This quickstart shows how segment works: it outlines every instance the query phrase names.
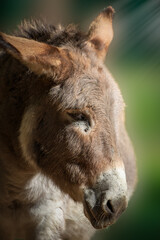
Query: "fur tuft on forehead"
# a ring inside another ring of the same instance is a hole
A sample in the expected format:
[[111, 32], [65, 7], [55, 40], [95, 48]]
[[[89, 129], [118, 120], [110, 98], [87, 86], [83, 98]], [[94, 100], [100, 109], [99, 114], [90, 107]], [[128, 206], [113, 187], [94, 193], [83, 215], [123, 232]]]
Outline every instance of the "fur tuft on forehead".
[[38, 41], [46, 43], [50, 45], [59, 46], [63, 46], [67, 44], [69, 44], [80, 49], [83, 48], [84, 43], [87, 39], [87, 35], [83, 33], [79, 30], [79, 27], [73, 24], [69, 24], [68, 26], [64, 27], [60, 25], [56, 27], [45, 22], [45, 20], [33, 20], [33, 19], [29, 21], [24, 20], [18, 28], [18, 29], [14, 34], [19, 37], [23, 37], [28, 39], [32, 39]]

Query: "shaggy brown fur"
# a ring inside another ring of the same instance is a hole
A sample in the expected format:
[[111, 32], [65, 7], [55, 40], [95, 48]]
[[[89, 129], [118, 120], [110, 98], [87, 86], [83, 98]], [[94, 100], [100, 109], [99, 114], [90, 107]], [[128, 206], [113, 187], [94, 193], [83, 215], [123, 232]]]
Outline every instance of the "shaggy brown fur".
[[[113, 223], [124, 210], [135, 186], [136, 170], [134, 152], [124, 126], [124, 103], [118, 86], [102, 62], [108, 50], [109, 45], [113, 37], [112, 22], [113, 9], [108, 6], [95, 20], [91, 25], [88, 34], [83, 34], [73, 25], [63, 28], [45, 24], [39, 21], [24, 22], [14, 36], [10, 36], [3, 33], [0, 34], [0, 46], [2, 50], [0, 54], [0, 165], [1, 172], [0, 183], [0, 207], [1, 211], [0, 222], [0, 239], [11, 240], [18, 238], [43, 240], [64, 239], [89, 239], [93, 231], [89, 221], [96, 228], [103, 228]], [[7, 236], [6, 227], [11, 229]], [[79, 217], [86, 223], [84, 227]], [[85, 217], [82, 210], [82, 203], [84, 207]], [[16, 216], [20, 219], [15, 223]]]

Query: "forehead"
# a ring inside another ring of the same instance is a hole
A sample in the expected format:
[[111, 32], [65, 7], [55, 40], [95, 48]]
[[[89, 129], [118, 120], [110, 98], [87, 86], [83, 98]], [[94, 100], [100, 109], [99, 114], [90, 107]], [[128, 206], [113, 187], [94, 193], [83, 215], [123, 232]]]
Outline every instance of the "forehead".
[[51, 88], [50, 93], [51, 98], [57, 103], [62, 110], [69, 109], [82, 109], [86, 107], [89, 107], [106, 112], [106, 106], [110, 107], [117, 102], [119, 107], [122, 108], [124, 107], [124, 102], [117, 84], [115, 82], [111, 75], [107, 69], [104, 64], [94, 57], [89, 58], [85, 56], [77, 54], [76, 58], [74, 60], [73, 64], [74, 68], [74, 72], [72, 76], [63, 82], [62, 84], [55, 87]]

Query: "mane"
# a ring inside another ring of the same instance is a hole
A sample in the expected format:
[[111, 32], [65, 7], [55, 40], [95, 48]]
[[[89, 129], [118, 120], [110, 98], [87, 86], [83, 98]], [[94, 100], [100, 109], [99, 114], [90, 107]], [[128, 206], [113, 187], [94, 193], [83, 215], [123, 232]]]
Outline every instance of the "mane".
[[56, 27], [53, 25], [48, 24], [43, 20], [32, 20], [34, 19], [27, 21], [26, 20], [21, 23], [22, 24], [18, 26], [18, 30], [14, 32], [14, 35], [21, 37], [27, 38], [28, 39], [32, 39], [41, 42], [56, 46], [60, 46], [64, 45], [69, 44], [75, 47], [82, 48], [83, 43], [86, 39], [86, 35], [80, 31], [78, 26], [71, 24], [66, 27], [59, 25]]

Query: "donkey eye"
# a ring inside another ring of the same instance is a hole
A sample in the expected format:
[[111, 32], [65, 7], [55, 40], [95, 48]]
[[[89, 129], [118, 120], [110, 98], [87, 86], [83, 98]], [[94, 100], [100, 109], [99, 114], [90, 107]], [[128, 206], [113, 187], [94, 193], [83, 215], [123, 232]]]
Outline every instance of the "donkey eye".
[[78, 127], [82, 130], [86, 132], [88, 132], [91, 126], [89, 115], [88, 117], [86, 114], [82, 113], [69, 112], [67, 113], [70, 118], [76, 127]]

